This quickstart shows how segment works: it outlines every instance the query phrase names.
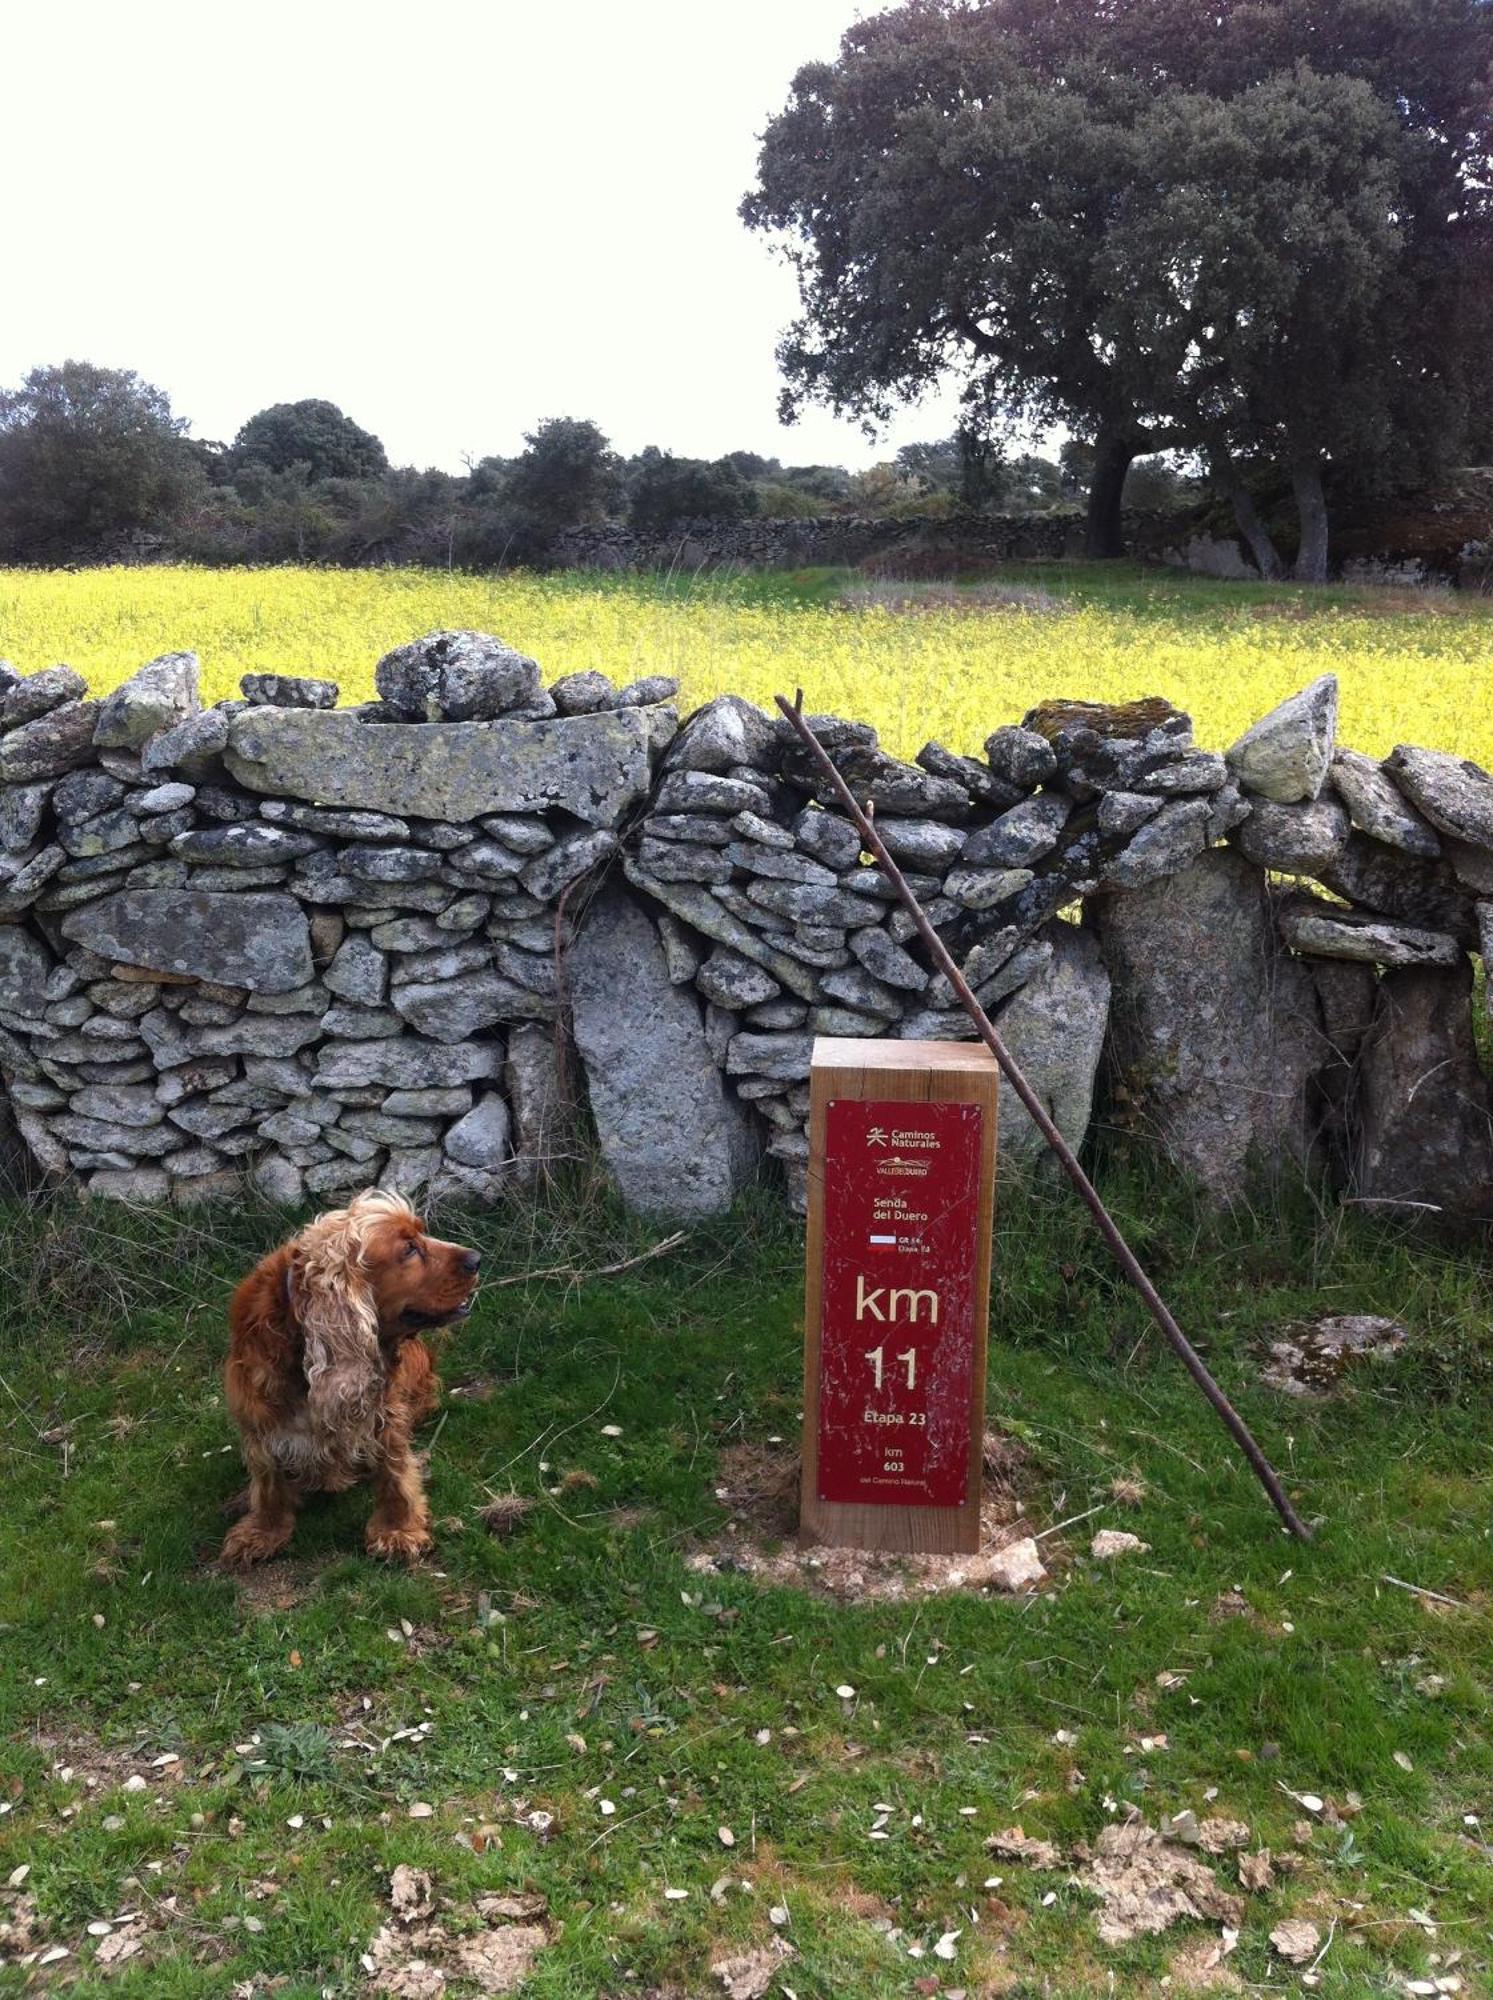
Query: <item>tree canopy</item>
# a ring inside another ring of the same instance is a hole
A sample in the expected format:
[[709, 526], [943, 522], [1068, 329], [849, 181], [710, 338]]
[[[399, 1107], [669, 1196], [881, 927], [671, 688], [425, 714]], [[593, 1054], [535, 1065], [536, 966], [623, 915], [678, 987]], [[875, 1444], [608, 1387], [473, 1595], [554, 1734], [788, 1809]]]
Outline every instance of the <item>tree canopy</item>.
[[621, 467], [607, 437], [593, 421], [551, 417], [525, 435], [525, 450], [510, 466], [502, 498], [543, 538], [550, 539], [563, 528], [605, 518], [617, 496]]
[[12, 556], [26, 559], [89, 552], [107, 538], [158, 527], [173, 517], [202, 478], [196, 456], [184, 438], [187, 422], [174, 416], [167, 395], [132, 372], [74, 360], [33, 369], [18, 388], [0, 392], [0, 545]]
[[1493, 150], [1493, 9], [1478, 0], [1218, 0], [1203, 14], [1188, 0], [909, 0], [847, 31], [835, 62], [806, 65], [762, 139], [758, 183], [741, 204], [745, 222], [774, 236], [798, 278], [802, 311], [779, 345], [787, 416], [809, 399], [876, 423], [942, 378], [960, 381], [969, 410], [1036, 425], [1063, 424], [1095, 447], [1089, 495], [1091, 551], [1116, 553], [1119, 495], [1134, 457], [1176, 447], [1202, 452], [1237, 496], [1257, 461], [1289, 467], [1303, 505], [1303, 557], [1314, 574], [1325, 561], [1324, 466], [1367, 480], [1391, 460], [1427, 461], [1455, 447], [1480, 381], [1486, 386]]
[[230, 452], [235, 466], [260, 465], [279, 474], [301, 466], [310, 479], [373, 477], [387, 470], [388, 460], [381, 441], [344, 414], [336, 404], [321, 398], [272, 405], [249, 419], [239, 431]]

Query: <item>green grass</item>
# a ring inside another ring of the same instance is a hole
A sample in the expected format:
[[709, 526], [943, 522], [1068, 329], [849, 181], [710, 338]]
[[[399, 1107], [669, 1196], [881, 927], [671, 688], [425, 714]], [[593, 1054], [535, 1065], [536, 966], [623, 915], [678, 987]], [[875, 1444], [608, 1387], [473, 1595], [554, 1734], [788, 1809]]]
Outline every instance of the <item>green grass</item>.
[[[714, 1492], [722, 1450], [797, 1432], [801, 1344], [801, 1233], [764, 1194], [666, 1257], [605, 1280], [492, 1286], [445, 1356], [445, 1379], [493, 1391], [452, 1400], [426, 1434], [440, 1544], [432, 1566], [406, 1575], [362, 1558], [362, 1495], [310, 1507], [289, 1556], [244, 1593], [210, 1564], [237, 1469], [218, 1384], [227, 1287], [283, 1225], [268, 1213], [150, 1218], [60, 1202], [5, 1211], [0, 1296], [0, 1449], [6, 1510], [0, 1595], [0, 1885], [18, 1867], [77, 1992], [224, 1996], [279, 1975], [290, 1998], [371, 1991], [358, 1959], [386, 1914], [391, 1867], [416, 1863], [459, 1905], [484, 1889], [541, 1891], [557, 1928], [525, 1991], [542, 1997], [719, 1992], [708, 1966], [727, 1949], [767, 1939], [779, 1903], [797, 1954], [781, 1977], [801, 1999], [904, 1995], [930, 1973], [966, 1991], [1064, 1996], [1144, 1991], [1203, 1926], [1111, 1951], [1097, 1943], [1091, 1899], [1056, 1875], [994, 1860], [983, 1840], [1013, 1823], [1065, 1845], [1093, 1838], [1121, 1806], [1237, 1816], [1279, 1853], [1305, 1814], [1281, 1786], [1363, 1809], [1340, 1826], [1318, 1825], [1295, 1876], [1250, 1899], [1233, 1967], [1250, 1983], [1290, 1984], [1266, 1937], [1287, 1913], [1334, 1927], [1318, 1991], [1367, 1996], [1457, 1950], [1468, 1994], [1488, 1974], [1493, 1855], [1463, 1815], [1493, 1816], [1488, 1270], [1309, 1203], [1214, 1220], [1134, 1167], [1110, 1162], [1104, 1184], [1170, 1298], [1321, 1530], [1310, 1548], [1292, 1545], [1069, 1199], [1050, 1188], [1002, 1190], [989, 1410], [1030, 1452], [1031, 1511], [1042, 1527], [1109, 1500], [1112, 1478], [1138, 1475], [1147, 1493], [1045, 1543], [1065, 1552], [1041, 1596], [844, 1605], [687, 1568], [688, 1551], [724, 1518]], [[1321, 1405], [1286, 1401], [1254, 1382], [1258, 1343], [1284, 1320], [1348, 1309], [1397, 1313], [1412, 1331], [1409, 1353]], [[495, 1278], [559, 1264], [583, 1271], [643, 1249], [657, 1236], [582, 1189], [467, 1223]], [[90, 1973], [86, 1924], [126, 1906], [152, 1911], [148, 1949], [107, 1979]], [[538, 1502], [514, 1539], [490, 1540], [473, 1515], [486, 1494], [513, 1490]], [[1134, 1529], [1151, 1553], [1099, 1569], [1083, 1553], [1096, 1525]], [[875, 1919], [924, 1944], [958, 1929], [955, 1962], [905, 1957]], [[1386, 1572], [1461, 1601], [1445, 1608], [1379, 1581]], [[894, 1805], [888, 1841], [867, 1840], [876, 1802]], [[1220, 1618], [1216, 1600], [1238, 1588], [1248, 1614]], [[548, 1841], [523, 1823], [534, 1808], [556, 1816]]]

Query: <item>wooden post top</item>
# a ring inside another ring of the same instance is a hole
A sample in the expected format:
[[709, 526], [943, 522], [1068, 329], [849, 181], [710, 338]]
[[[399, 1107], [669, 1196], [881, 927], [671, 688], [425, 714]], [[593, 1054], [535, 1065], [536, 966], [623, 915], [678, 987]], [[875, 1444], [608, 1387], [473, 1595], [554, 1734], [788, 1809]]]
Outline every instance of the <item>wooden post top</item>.
[[988, 1071], [996, 1069], [994, 1058], [984, 1043], [816, 1036], [811, 1055], [812, 1069], [909, 1070], [923, 1069]]

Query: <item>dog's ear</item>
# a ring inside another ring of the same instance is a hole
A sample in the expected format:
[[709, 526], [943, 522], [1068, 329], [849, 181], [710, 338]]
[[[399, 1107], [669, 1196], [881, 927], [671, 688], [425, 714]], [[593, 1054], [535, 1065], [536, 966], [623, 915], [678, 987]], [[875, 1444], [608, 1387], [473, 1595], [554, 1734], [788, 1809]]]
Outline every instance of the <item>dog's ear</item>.
[[289, 1267], [288, 1294], [291, 1312], [301, 1335], [310, 1415], [317, 1430], [340, 1432], [359, 1427], [377, 1407], [381, 1381], [376, 1303], [359, 1260], [359, 1245], [353, 1234], [324, 1232], [314, 1244], [298, 1245]]

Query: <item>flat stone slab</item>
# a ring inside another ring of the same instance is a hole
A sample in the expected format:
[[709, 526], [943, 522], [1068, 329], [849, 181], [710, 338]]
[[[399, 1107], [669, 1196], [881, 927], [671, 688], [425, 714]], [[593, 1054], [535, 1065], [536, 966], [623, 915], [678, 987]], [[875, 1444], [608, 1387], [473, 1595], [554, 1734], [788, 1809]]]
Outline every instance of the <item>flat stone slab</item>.
[[650, 784], [649, 721], [643, 710], [624, 710], [540, 720], [485, 723], [367, 723], [353, 713], [266, 708], [249, 709], [232, 718], [225, 760], [231, 774], [252, 791], [299, 798], [318, 805], [362, 809], [463, 823], [491, 813], [528, 813], [558, 806], [593, 825], [610, 827], [645, 797]]
[[313, 974], [308, 921], [302, 907], [287, 895], [162, 889], [122, 890], [69, 912], [62, 920], [63, 935], [116, 962], [262, 992], [288, 992], [308, 982]]
[[1366, 835], [1410, 854], [1433, 859], [1440, 855], [1440, 842], [1434, 829], [1403, 797], [1375, 760], [1349, 749], [1340, 747], [1333, 757], [1329, 775], [1331, 785], [1346, 806], [1354, 828]]
[[318, 1050], [315, 1082], [322, 1088], [343, 1088], [379, 1084], [398, 1089], [444, 1088], [501, 1075], [503, 1060], [502, 1043], [476, 1042], [449, 1045], [435, 1043], [411, 1036], [360, 1042], [332, 1042]]
[[1493, 850], [1493, 778], [1475, 762], [1442, 752], [1398, 744], [1383, 767], [1425, 817], [1443, 833], [1480, 848]]
[[1437, 931], [1378, 918], [1313, 899], [1292, 898], [1282, 905], [1279, 920], [1281, 934], [1287, 943], [1302, 953], [1396, 967], [1434, 966], [1457, 967], [1466, 955], [1456, 938]]

